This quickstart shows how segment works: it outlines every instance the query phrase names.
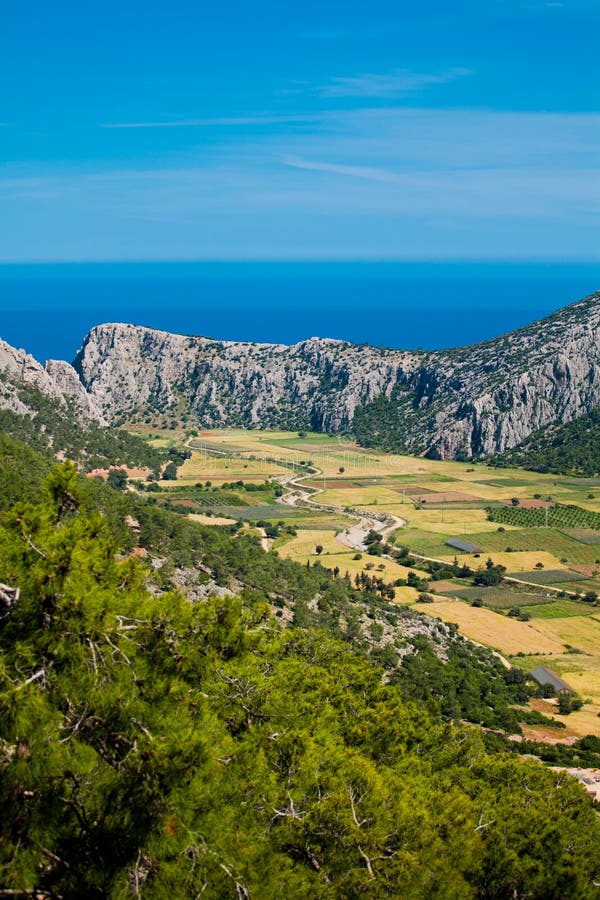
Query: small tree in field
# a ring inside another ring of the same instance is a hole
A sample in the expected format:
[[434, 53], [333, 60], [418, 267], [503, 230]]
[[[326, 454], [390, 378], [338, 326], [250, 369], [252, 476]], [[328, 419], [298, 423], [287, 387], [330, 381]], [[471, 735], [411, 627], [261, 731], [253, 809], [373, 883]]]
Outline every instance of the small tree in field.
[[169, 462], [165, 467], [162, 476], [162, 480], [177, 480], [177, 468], [173, 462]]

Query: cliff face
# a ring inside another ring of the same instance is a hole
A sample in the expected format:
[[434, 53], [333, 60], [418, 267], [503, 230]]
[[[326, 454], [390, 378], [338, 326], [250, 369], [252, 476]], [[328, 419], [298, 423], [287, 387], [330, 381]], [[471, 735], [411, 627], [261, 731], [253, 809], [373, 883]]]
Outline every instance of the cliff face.
[[600, 405], [600, 294], [596, 294], [532, 325], [485, 343], [449, 351], [419, 353], [360, 346], [334, 340], [313, 338], [291, 346], [213, 341], [205, 338], [182, 336], [131, 325], [107, 324], [92, 329], [73, 364], [96, 409], [109, 421], [160, 413], [206, 426], [307, 427], [333, 431], [351, 430], [355, 410], [385, 396], [397, 411], [398, 430], [407, 448], [441, 458], [490, 455], [515, 446], [536, 430], [554, 421], [567, 422]]
[[330, 431], [351, 431], [356, 410], [368, 411], [372, 403], [385, 401], [394, 414], [386, 428], [409, 450], [441, 458], [484, 456], [505, 452], [545, 425], [569, 422], [600, 406], [600, 294], [596, 294], [533, 325], [485, 343], [449, 351], [418, 353], [359, 346], [336, 340], [313, 338], [294, 345], [217, 342], [206, 338], [182, 336], [131, 325], [109, 324], [98, 326], [89, 333], [73, 367], [62, 361], [49, 361], [44, 368], [29, 355], [0, 341], [0, 406], [22, 414], [36, 411], [28, 406], [27, 385], [60, 402], [72, 401], [79, 416], [100, 422], [160, 416], [206, 426], [314, 428]]
[[146, 411], [185, 410], [204, 425], [241, 425], [260, 427], [288, 424], [292, 421], [330, 430], [342, 430], [350, 426], [356, 405], [372, 399], [387, 390], [419, 364], [419, 358], [413, 354], [359, 347], [339, 341], [313, 338], [293, 346], [212, 341], [204, 338], [187, 337], [129, 325], [109, 324], [93, 328], [75, 362], [75, 366], [85, 387], [108, 418]]

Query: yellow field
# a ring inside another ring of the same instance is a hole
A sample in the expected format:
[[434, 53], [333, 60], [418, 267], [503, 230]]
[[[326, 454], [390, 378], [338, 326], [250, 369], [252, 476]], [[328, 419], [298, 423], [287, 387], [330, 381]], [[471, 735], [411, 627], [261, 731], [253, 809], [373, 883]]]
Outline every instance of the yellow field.
[[[314, 498], [319, 502], [335, 506], [352, 506], [362, 508], [366, 508], [382, 506], [386, 508], [393, 507], [400, 507], [406, 517], [408, 507], [413, 508], [412, 503], [407, 499], [404, 504], [402, 495], [387, 487], [376, 485], [372, 487], [355, 487], [336, 489], [327, 489]], [[314, 483], [318, 485], [318, 480]]]
[[472, 607], [460, 601], [437, 601], [428, 605], [422, 609], [427, 614], [458, 625], [461, 634], [487, 646], [498, 649], [501, 653], [511, 655], [519, 653], [533, 654], [560, 653], [564, 651], [564, 646], [555, 638], [540, 632], [532, 624], [505, 617], [488, 609]]
[[[500, 552], [483, 553], [478, 561], [468, 554], [458, 554], [459, 563], [465, 563], [472, 567], [483, 566], [489, 557], [494, 564], [505, 566], [508, 574], [533, 571], [537, 563], [542, 562], [544, 569], [567, 570], [567, 566], [559, 561], [555, 556], [545, 551], [518, 551], [510, 553]], [[441, 558], [450, 563], [454, 558], [452, 554]]]
[[309, 529], [303, 529], [298, 535], [284, 545], [280, 550], [280, 555], [285, 558], [298, 559], [305, 561], [307, 557], [317, 556], [314, 548], [318, 545], [322, 546], [323, 550], [321, 556], [328, 554], [339, 554], [343, 547], [339, 541], [337, 541], [331, 530]]
[[598, 669], [598, 656], [589, 661], [596, 667], [594, 670], [574, 670], [570, 671], [566, 667], [561, 676], [572, 687], [579, 693], [582, 698], [592, 700], [593, 703], [600, 704], [600, 672]]
[[600, 622], [595, 617], [585, 616], [572, 616], [574, 617], [543, 620], [536, 621], [536, 627], [544, 634], [562, 641], [576, 648], [596, 655], [600, 653]]
[[[411, 569], [401, 565], [392, 560], [378, 558], [362, 552], [360, 561], [353, 559], [355, 551], [347, 548], [337, 540], [331, 531], [313, 529], [300, 531], [297, 537], [275, 546], [280, 556], [305, 564], [309, 559], [312, 565], [318, 561], [328, 569], [339, 568], [342, 575], [347, 571], [353, 576], [365, 572], [370, 575], [382, 578], [388, 584], [400, 578], [406, 579]], [[403, 596], [406, 602], [416, 600], [417, 592], [411, 588], [397, 588], [397, 599]], [[324, 548], [321, 554], [317, 554], [315, 549], [318, 544]]]
[[224, 517], [216, 516], [217, 515], [211, 517], [201, 514], [190, 513], [185, 517], [204, 525], [227, 525], [236, 524], [235, 520]]
[[567, 727], [567, 734], [571, 734], [577, 737], [584, 737], [588, 735], [593, 735], [600, 736], [600, 707], [596, 704], [586, 704], [578, 711], [571, 713], [566, 717], [556, 717], [562, 719]]
[[528, 671], [539, 665], [546, 666], [554, 671], [579, 693], [584, 700], [590, 700], [595, 704], [600, 705], [600, 650], [595, 653], [571, 653], [567, 652], [540, 657], [530, 656], [525, 659], [517, 657], [512, 660], [513, 664]]
[[[177, 481], [170, 484], [211, 480], [215, 482], [242, 480], [255, 483], [263, 481], [274, 475], [288, 475], [290, 470], [277, 464], [258, 460], [238, 459], [210, 456], [203, 457], [199, 452], [193, 451], [190, 459], [186, 461], [178, 470]], [[164, 482], [167, 487], [169, 482]]]
[[[474, 531], [480, 532], [493, 531], [497, 531], [497, 525], [484, 519], [480, 521], [474, 518], [466, 528], [464, 521], [454, 522], [441, 522], [418, 520], [409, 521], [408, 516], [404, 516], [407, 520], [408, 525], [427, 532], [444, 534], [458, 537], [465, 536]], [[509, 531], [509, 526], [506, 526], [506, 530]], [[472, 510], [471, 512], [480, 512]]]
[[[399, 578], [406, 579], [411, 569], [400, 565], [393, 561], [386, 559], [381, 559], [363, 554], [362, 560], [353, 560], [354, 551], [338, 553], [322, 553], [319, 557], [315, 554], [289, 557], [301, 563], [305, 563], [309, 558], [312, 564], [318, 560], [327, 568], [332, 569], [337, 566], [340, 570], [342, 575], [347, 571], [353, 576], [364, 572], [369, 575], [382, 578], [385, 583], [390, 583]], [[368, 564], [374, 567], [368, 570]], [[418, 593], [414, 591], [415, 599]], [[280, 555], [284, 555], [281, 550]], [[378, 568], [383, 565], [383, 569]]]
[[[472, 531], [472, 527], [468, 529], [468, 526], [476, 525], [478, 530], [485, 530], [486, 526], [490, 525], [494, 531], [498, 528], [497, 523], [489, 523], [484, 509], [453, 509], [447, 507], [443, 509], [429, 509], [425, 507], [421, 509], [405, 508], [404, 515], [410, 526], [426, 530], [441, 530], [442, 526], [454, 524]], [[437, 526], [436, 528], [429, 528], [430, 525]]]

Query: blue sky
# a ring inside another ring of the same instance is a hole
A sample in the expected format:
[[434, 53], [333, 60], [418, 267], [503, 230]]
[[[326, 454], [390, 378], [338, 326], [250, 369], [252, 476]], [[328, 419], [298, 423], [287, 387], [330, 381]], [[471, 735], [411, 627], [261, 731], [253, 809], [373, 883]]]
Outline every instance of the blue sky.
[[599, 0], [464, 0], [460, 2], [303, 2], [140, 3], [24, 2], [3, 8], [0, 53], [0, 261], [226, 259], [433, 259], [598, 260], [600, 213], [600, 83], [597, 60], [600, 8]]

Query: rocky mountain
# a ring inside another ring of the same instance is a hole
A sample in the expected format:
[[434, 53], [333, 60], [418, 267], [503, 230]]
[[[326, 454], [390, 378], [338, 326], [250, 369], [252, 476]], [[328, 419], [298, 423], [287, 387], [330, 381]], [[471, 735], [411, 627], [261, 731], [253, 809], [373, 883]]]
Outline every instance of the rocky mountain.
[[466, 458], [501, 455], [545, 427], [577, 420], [600, 406], [600, 293], [595, 294], [521, 330], [469, 347], [433, 352], [407, 351], [352, 344], [340, 340], [312, 338], [293, 345], [222, 342], [203, 337], [185, 336], [127, 324], [102, 324], [90, 330], [73, 365], [51, 359], [43, 367], [32, 357], [0, 340], [0, 410], [33, 415], [40, 405], [31, 401], [36, 391], [92, 422], [118, 424], [143, 421], [157, 425], [279, 427], [353, 433], [362, 444], [444, 458]]
[[519, 444], [531, 433], [551, 423], [572, 421], [600, 405], [600, 292], [534, 324], [492, 340], [465, 348], [431, 352], [413, 352], [351, 344], [340, 340], [312, 338], [291, 346], [217, 341], [202, 337], [184, 336], [131, 325], [106, 324], [93, 328], [73, 364], [96, 409], [109, 421], [147, 420], [216, 426], [281, 427], [356, 432], [362, 442], [445, 458], [495, 455]]

